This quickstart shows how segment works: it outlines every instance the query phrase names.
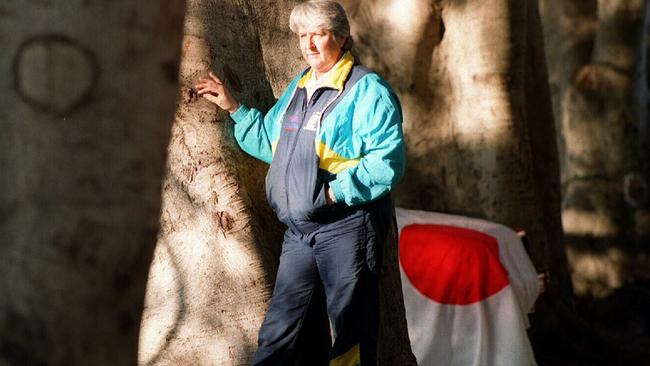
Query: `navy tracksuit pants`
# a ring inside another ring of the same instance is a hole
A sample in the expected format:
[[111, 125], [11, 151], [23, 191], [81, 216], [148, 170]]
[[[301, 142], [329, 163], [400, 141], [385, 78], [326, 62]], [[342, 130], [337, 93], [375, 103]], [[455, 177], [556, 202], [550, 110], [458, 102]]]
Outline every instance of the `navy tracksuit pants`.
[[[379, 270], [381, 266], [383, 246], [389, 227], [392, 223], [392, 202], [387, 196], [377, 201], [357, 208], [348, 208], [349, 213], [339, 220], [323, 225], [305, 236], [288, 228], [285, 233], [279, 267], [271, 303], [259, 335], [259, 346], [253, 365], [292, 365], [301, 364], [314, 365], [376, 365], [376, 359], [379, 318]], [[324, 315], [325, 306], [333, 329], [334, 343], [330, 350], [330, 337], [327, 319]]]

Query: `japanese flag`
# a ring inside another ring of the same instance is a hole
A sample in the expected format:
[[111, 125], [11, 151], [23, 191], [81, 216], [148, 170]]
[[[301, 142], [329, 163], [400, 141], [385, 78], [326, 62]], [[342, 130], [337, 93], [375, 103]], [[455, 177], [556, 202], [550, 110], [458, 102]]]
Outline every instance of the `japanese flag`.
[[514, 231], [496, 223], [464, 217], [428, 212], [396, 209], [399, 232], [399, 254], [401, 277], [409, 335], [413, 351], [420, 366], [446, 365], [451, 366], [500, 366], [537, 365], [526, 331], [529, 324], [527, 316], [538, 296], [539, 286], [536, 271], [526, 253], [521, 240]]

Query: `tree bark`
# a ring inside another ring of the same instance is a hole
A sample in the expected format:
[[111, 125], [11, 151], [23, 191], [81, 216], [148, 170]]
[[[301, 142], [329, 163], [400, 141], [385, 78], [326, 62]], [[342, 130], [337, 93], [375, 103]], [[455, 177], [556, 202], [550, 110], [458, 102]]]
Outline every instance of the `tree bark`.
[[249, 363], [257, 345], [257, 334], [269, 300], [276, 268], [281, 230], [266, 202], [263, 191], [266, 166], [243, 153], [236, 144], [228, 114], [194, 93], [193, 86], [211, 70], [222, 77], [238, 99], [261, 108], [268, 108], [273, 102], [272, 90], [265, 78], [262, 55], [250, 7], [240, 1], [204, 1], [188, 0], [176, 116], [168, 151], [169, 156], [163, 190], [163, 206], [161, 212], [161, 230], [148, 284], [146, 308], [143, 318], [140, 364], [149, 365], [207, 364], [214, 365], [241, 365]]
[[[243, 103], [265, 110], [274, 102], [273, 93], [278, 96], [298, 72], [306, 67], [299, 51], [297, 39], [288, 29], [288, 18], [295, 1], [272, 2], [268, 1], [189, 1], [188, 5], [181, 71], [180, 96], [169, 154], [167, 174], [164, 187], [160, 237], [149, 281], [141, 344], [140, 364], [162, 365], [183, 363], [228, 365], [249, 363], [257, 346], [257, 334], [270, 299], [284, 227], [277, 222], [264, 197], [264, 176], [268, 167], [241, 152], [233, 140], [231, 123], [224, 112], [191, 94], [191, 86], [211, 69], [224, 78]], [[384, 364], [407, 364], [413, 358], [407, 336], [396, 254], [396, 240], [387, 245], [386, 264], [382, 281], [382, 342], [391, 345], [380, 348], [380, 358]], [[302, 355], [309, 365], [309, 352]]]
[[404, 2], [384, 0], [380, 1], [345, 1], [353, 20], [353, 33], [362, 60], [385, 76], [397, 89], [405, 111], [405, 129], [408, 151], [408, 173], [396, 193], [397, 203], [407, 208], [447, 212], [488, 219], [526, 230], [532, 243], [532, 258], [538, 270], [552, 272], [549, 295], [539, 302], [533, 330], [542, 334], [552, 333], [559, 327], [558, 308], [568, 310], [572, 292], [567, 268], [560, 217], [559, 172], [554, 126], [547, 79], [539, 16], [536, 1], [416, 1]]
[[645, 323], [644, 312], [620, 311], [621, 307], [632, 310], [640, 304], [650, 304], [644, 283], [650, 279], [648, 249], [647, 244], [650, 239], [650, 205], [648, 201], [649, 157], [647, 122], [648, 117], [646, 43], [648, 0], [617, 1], [567, 1], [545, 0], [541, 4], [547, 48], [560, 153], [562, 185], [562, 220], [567, 239], [567, 250], [580, 316], [592, 320], [591, 331], [617, 348], [611, 352], [614, 360], [622, 353], [632, 357], [644, 357], [647, 363], [650, 330], [637, 325]]
[[[558, 322], [551, 309], [566, 308], [571, 293], [561, 232], [558, 169], [554, 132], [537, 9], [535, 1], [439, 2], [415, 1], [408, 3], [384, 0], [344, 2], [351, 17], [358, 52], [363, 63], [380, 72], [396, 88], [403, 103], [409, 155], [409, 171], [395, 198], [403, 207], [444, 211], [486, 218], [527, 230], [533, 242], [533, 259], [540, 270], [550, 269], [554, 274], [548, 303], [539, 309], [537, 329], [552, 329]], [[234, 146], [228, 124], [210, 123], [226, 117], [201, 101], [194, 101], [187, 88], [210, 67], [226, 77], [234, 90], [244, 92], [240, 99], [250, 105], [268, 107], [272, 102], [271, 89], [277, 97], [302, 65], [298, 48], [287, 28], [288, 14], [295, 1], [272, 2], [194, 2], [190, 3], [186, 28], [186, 52], [196, 45], [194, 53], [185, 53], [184, 60], [193, 59], [194, 66], [184, 66], [182, 94], [170, 155], [162, 233], [151, 278], [148, 306], [143, 332], [146, 345], [141, 354], [141, 363], [170, 364], [181, 360], [185, 362], [227, 364], [248, 362], [255, 347], [256, 333], [270, 291], [279, 240], [269, 213], [258, 211], [266, 205], [262, 199], [260, 178], [266, 168], [243, 156]], [[382, 333], [381, 364], [414, 364], [406, 339], [396, 258], [395, 247], [387, 253], [387, 275], [383, 291], [393, 305], [384, 304]], [[232, 216], [232, 227], [224, 229], [221, 221], [209, 219], [222, 211]], [[217, 160], [222, 155], [231, 155], [251, 168], [243, 169], [228, 159]], [[247, 319], [231, 305], [235, 303], [247, 303]], [[227, 259], [230, 251], [240, 253], [237, 266]], [[235, 193], [222, 198], [224, 187]], [[192, 302], [200, 305], [191, 305], [185, 293], [193, 293]], [[155, 316], [168, 316], [162, 324]], [[175, 304], [165, 311], [163, 304]], [[219, 19], [212, 14], [219, 9]], [[398, 324], [399, 332], [391, 331]]]
[[577, 293], [603, 297], [638, 277], [648, 277], [647, 249], [645, 245], [650, 237], [650, 212], [648, 208], [648, 182], [647, 111], [647, 92], [645, 58], [646, 1], [561, 2], [547, 0], [544, 4], [546, 37], [551, 46], [548, 51], [559, 132], [558, 137], [561, 148], [564, 229], [570, 238], [568, 251], [573, 269], [573, 279]]
[[4, 2], [0, 5], [0, 71], [5, 77], [0, 79], [0, 246], [0, 365], [129, 365], [137, 362], [138, 335], [148, 269], [155, 245], [160, 205], [160, 184], [164, 172], [165, 148], [169, 139], [177, 77], [184, 1], [165, 0], [150, 6], [143, 2], [64, 2], [42, 1]]

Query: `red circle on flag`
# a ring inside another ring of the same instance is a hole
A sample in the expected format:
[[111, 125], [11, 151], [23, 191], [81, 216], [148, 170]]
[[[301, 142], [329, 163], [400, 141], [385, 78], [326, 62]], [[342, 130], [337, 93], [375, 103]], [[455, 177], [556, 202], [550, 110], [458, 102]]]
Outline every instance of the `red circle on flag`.
[[443, 304], [465, 305], [480, 301], [498, 292], [509, 284], [508, 273], [499, 260], [498, 240], [491, 236], [475, 230], [442, 225], [425, 225], [417, 224], [404, 227], [401, 232], [399, 242], [399, 256], [402, 269], [415, 288], [425, 296]]

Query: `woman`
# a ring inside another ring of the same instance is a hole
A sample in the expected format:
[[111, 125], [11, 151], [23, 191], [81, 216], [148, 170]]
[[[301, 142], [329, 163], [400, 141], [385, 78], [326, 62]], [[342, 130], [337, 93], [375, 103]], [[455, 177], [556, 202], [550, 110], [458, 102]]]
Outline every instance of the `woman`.
[[[403, 174], [405, 162], [401, 109], [396, 95], [382, 78], [357, 63], [349, 51], [352, 45], [348, 20], [342, 7], [334, 1], [310, 1], [296, 6], [290, 15], [290, 29], [298, 35], [302, 55], [309, 67], [293, 79], [285, 92], [266, 115], [237, 102], [214, 73], [197, 85], [198, 93], [229, 112], [235, 123], [235, 136], [241, 148], [254, 157], [271, 164], [266, 179], [267, 198], [280, 220], [287, 226], [272, 300], [259, 334], [259, 347], [255, 357], [254, 365], [282, 365], [295, 363], [297, 338], [307, 336], [303, 330], [311, 309], [319, 308], [326, 294], [327, 310], [336, 337], [329, 353], [330, 365], [376, 365], [377, 337], [379, 317], [379, 271], [381, 267], [383, 246], [392, 218], [393, 210], [389, 192]], [[313, 364], [327, 364], [328, 360], [313, 359]]]

